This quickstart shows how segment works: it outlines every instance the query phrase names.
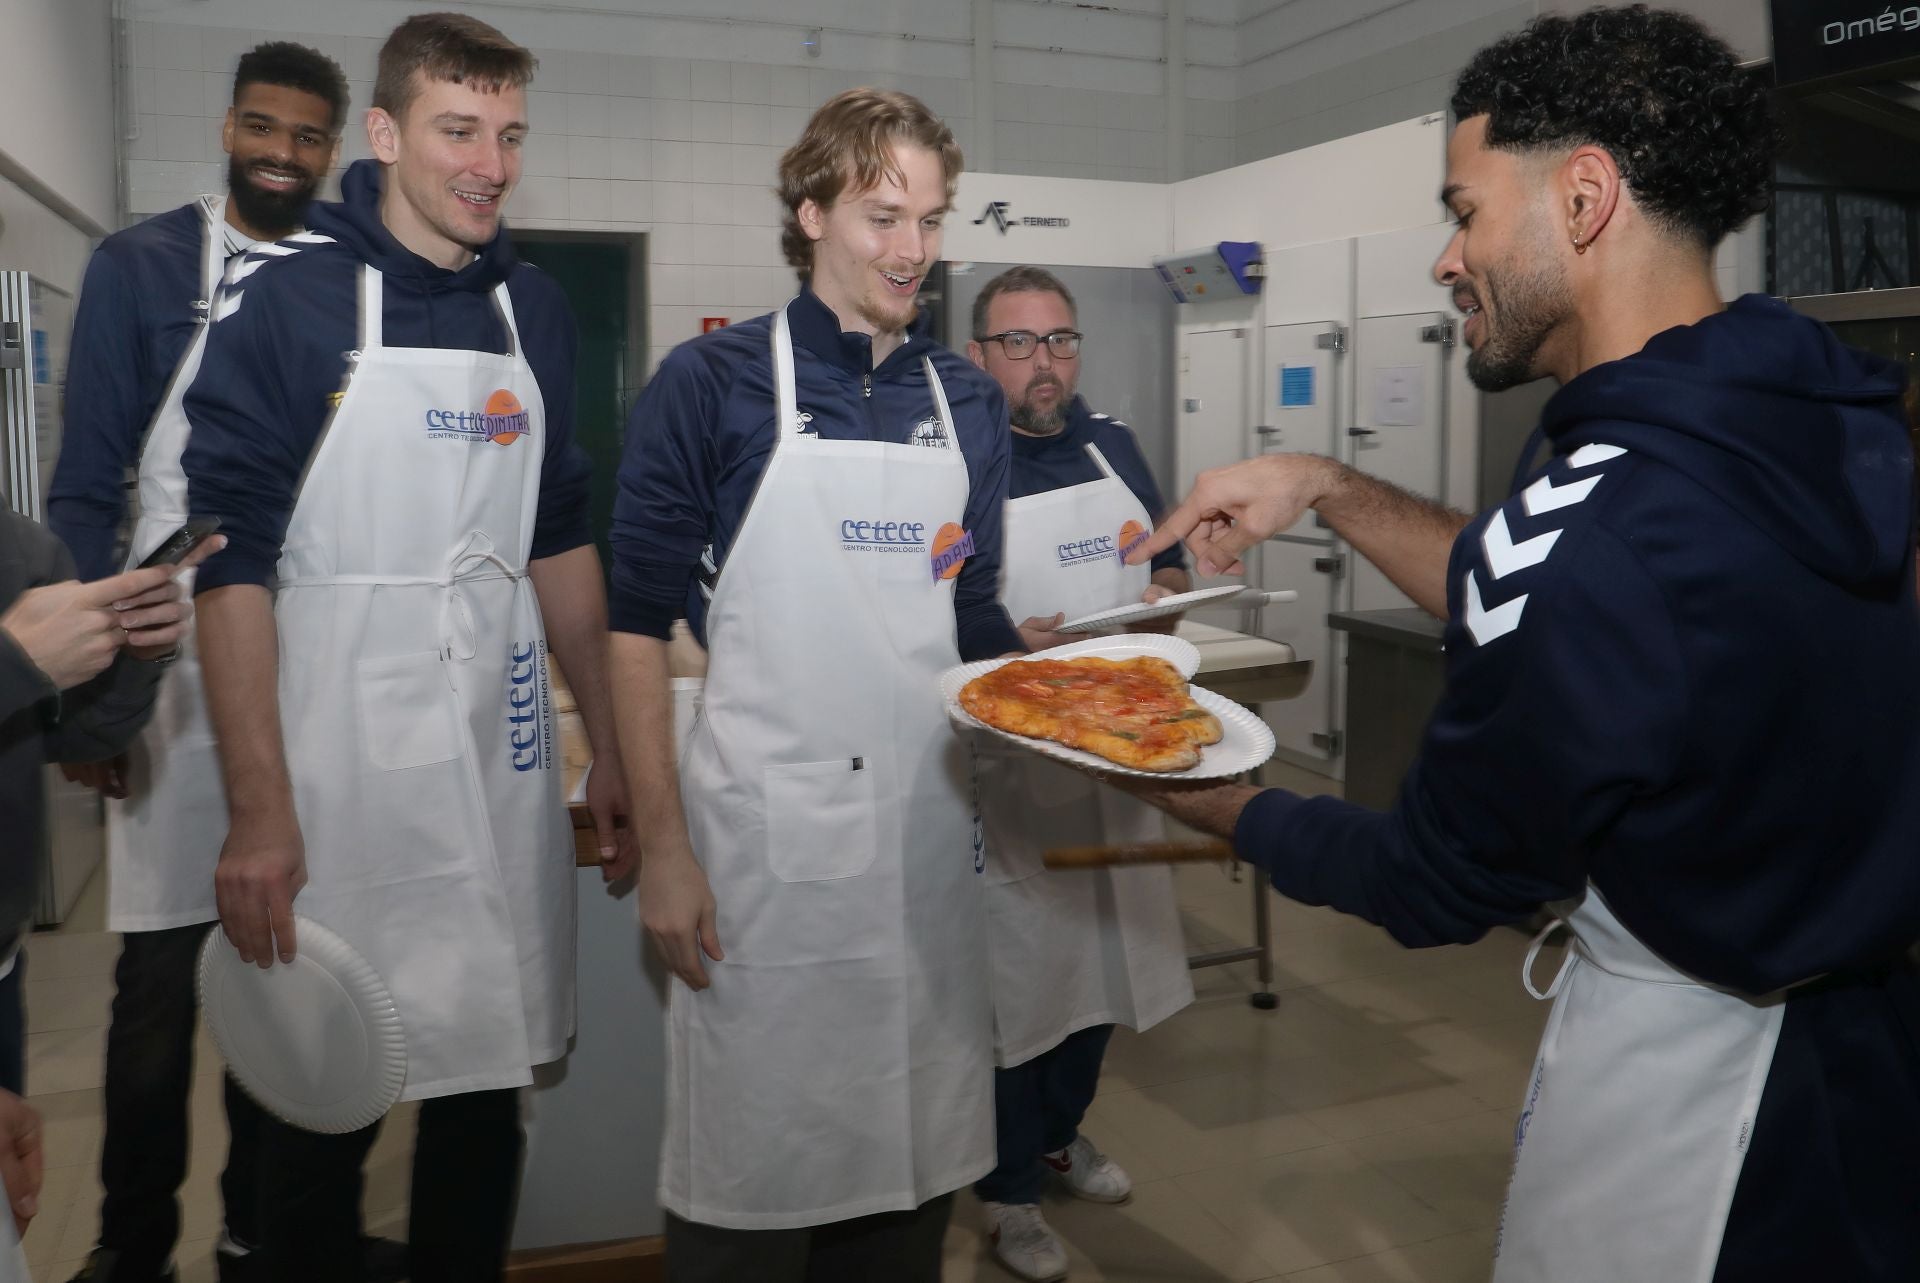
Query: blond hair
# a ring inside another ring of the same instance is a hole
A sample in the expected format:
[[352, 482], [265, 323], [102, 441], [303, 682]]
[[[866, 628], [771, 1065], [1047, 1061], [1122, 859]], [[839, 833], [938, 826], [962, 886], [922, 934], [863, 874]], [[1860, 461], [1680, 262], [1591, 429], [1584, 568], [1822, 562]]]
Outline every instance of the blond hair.
[[858, 192], [874, 187], [884, 176], [901, 183], [905, 180], [891, 149], [896, 143], [922, 147], [939, 155], [950, 203], [965, 161], [949, 127], [918, 99], [898, 91], [865, 87], [843, 92], [819, 107], [796, 143], [783, 155], [779, 167], [779, 195], [786, 208], [781, 243], [788, 261], [804, 278], [810, 274], [814, 246], [799, 222], [799, 210], [808, 199], [827, 210], [849, 189]]

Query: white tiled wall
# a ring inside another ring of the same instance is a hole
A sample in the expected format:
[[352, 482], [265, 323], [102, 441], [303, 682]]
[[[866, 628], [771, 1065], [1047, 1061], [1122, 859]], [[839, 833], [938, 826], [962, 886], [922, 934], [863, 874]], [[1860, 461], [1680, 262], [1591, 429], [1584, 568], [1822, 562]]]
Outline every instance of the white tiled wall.
[[[973, 82], [952, 76], [536, 49], [541, 64], [528, 103], [532, 122], [523, 179], [509, 209], [515, 227], [647, 232], [650, 236], [650, 336], [655, 364], [673, 344], [698, 332], [701, 318], [716, 315], [738, 319], [769, 310], [791, 294], [795, 282], [779, 250], [776, 164], [819, 102], [846, 88], [875, 83], [911, 91], [947, 120], [964, 151], [973, 146], [976, 123]], [[263, 39], [297, 39], [338, 59], [349, 77], [353, 116], [342, 147], [343, 164], [368, 154], [358, 115], [368, 106], [379, 39], [312, 32], [214, 29], [175, 23], [134, 23], [130, 49], [134, 127], [128, 142], [130, 215], [144, 217], [223, 185], [219, 125], [231, 97], [231, 71], [240, 54]], [[1160, 182], [1166, 174], [1166, 100], [1151, 92], [998, 82], [993, 103], [995, 168], [1003, 172]], [[1194, 100], [1189, 103], [1190, 165], [1216, 169], [1232, 159], [1232, 104]]]
[[[534, 129], [510, 219], [519, 227], [647, 232], [650, 240], [653, 357], [697, 331], [702, 316], [747, 317], [785, 299], [794, 284], [779, 253], [775, 166], [816, 105], [840, 89], [873, 82], [914, 92], [945, 118], [975, 161], [986, 150], [995, 172], [1154, 182], [1169, 177], [1165, 0], [1080, 8], [995, 0], [991, 100], [976, 101], [967, 6], [906, 0], [860, 32], [829, 27], [821, 60], [800, 53], [796, 22], [828, 22], [849, 0], [729, 0], [698, 19], [647, 16], [522, 0], [486, 12], [523, 40], [530, 30], [585, 48], [536, 48], [541, 64], [529, 102]], [[1533, 16], [1538, 0], [1418, 0], [1410, 7], [1379, 0], [1307, 0], [1281, 7], [1187, 0], [1187, 65], [1175, 175], [1188, 178], [1444, 108], [1452, 77], [1475, 49]], [[394, 15], [374, 0], [342, 0], [318, 10], [285, 0], [130, 0], [129, 78], [134, 116], [127, 141], [129, 214], [147, 216], [223, 183], [218, 133], [238, 55], [263, 39], [298, 39], [338, 59], [350, 77], [355, 121], [346, 132], [345, 161], [366, 154], [357, 114], [367, 106], [380, 36], [341, 33], [381, 29]], [[241, 19], [274, 28], [201, 25]]]
[[1498, 0], [1450, 0], [1450, 4], [1425, 6], [1415, 15], [1395, 7], [1366, 22], [1341, 27], [1323, 39], [1272, 51], [1242, 68], [1242, 93], [1235, 105], [1234, 163], [1246, 163], [1446, 109], [1455, 77], [1476, 51], [1534, 18], [1537, 4]]

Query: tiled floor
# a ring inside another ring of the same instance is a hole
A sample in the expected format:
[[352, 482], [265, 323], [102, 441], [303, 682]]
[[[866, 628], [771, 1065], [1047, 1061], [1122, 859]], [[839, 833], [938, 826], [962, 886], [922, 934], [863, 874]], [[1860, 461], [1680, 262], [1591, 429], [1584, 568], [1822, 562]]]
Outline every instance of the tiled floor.
[[[1504, 930], [1471, 947], [1407, 952], [1370, 925], [1272, 897], [1279, 1010], [1251, 1009], [1252, 964], [1196, 972], [1197, 1003], [1143, 1036], [1119, 1030], [1085, 1131], [1135, 1176], [1133, 1201], [1117, 1208], [1052, 1197], [1045, 1212], [1070, 1249], [1076, 1283], [1253, 1283], [1479, 1283], [1488, 1277], [1492, 1238], [1507, 1171], [1513, 1117], [1546, 1009], [1525, 996], [1518, 978], [1527, 940]], [[31, 1099], [47, 1119], [47, 1176], [41, 1211], [25, 1242], [37, 1283], [64, 1282], [79, 1267], [97, 1232], [102, 1055], [117, 940], [104, 931], [98, 881], [64, 930], [34, 936], [27, 989]], [[211, 1281], [210, 1249], [219, 1227], [216, 1178], [224, 1150], [216, 1058], [202, 1039], [193, 1109], [195, 1139], [183, 1204], [182, 1283]], [[1175, 879], [1191, 948], [1197, 951], [1251, 939], [1250, 889], [1216, 867], [1186, 867]], [[373, 1232], [402, 1235], [411, 1116], [391, 1119], [370, 1163], [366, 1208]], [[995, 1283], [1010, 1278], [984, 1250], [980, 1207], [963, 1196], [948, 1237], [945, 1283]], [[1284, 782], [1306, 787], [1327, 782], [1305, 776]], [[1558, 952], [1538, 964], [1549, 975]]]

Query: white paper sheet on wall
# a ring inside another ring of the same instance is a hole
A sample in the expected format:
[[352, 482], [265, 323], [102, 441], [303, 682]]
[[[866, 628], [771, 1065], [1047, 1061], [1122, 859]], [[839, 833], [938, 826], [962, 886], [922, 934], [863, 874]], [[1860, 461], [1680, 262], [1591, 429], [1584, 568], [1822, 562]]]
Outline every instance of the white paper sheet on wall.
[[1376, 367], [1373, 372], [1373, 424], [1380, 427], [1416, 426], [1426, 419], [1424, 371], [1418, 366], [1396, 366], [1392, 367]]

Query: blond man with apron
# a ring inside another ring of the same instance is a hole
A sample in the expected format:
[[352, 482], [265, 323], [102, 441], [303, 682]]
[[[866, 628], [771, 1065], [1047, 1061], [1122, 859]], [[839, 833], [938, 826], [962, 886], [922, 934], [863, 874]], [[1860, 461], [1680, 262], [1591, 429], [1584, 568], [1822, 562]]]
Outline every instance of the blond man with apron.
[[[669, 1271], [678, 1282], [936, 1283], [952, 1194], [993, 1165], [991, 1011], [971, 754], [947, 723], [936, 678], [955, 663], [1020, 648], [996, 594], [1007, 446], [999, 391], [915, 324], [914, 294], [937, 248], [959, 161], [949, 133], [919, 102], [894, 92], [860, 89], [824, 105], [781, 167], [791, 195], [788, 255], [808, 270], [809, 287], [782, 310], [683, 344], [665, 362], [631, 415], [614, 524], [614, 660], [621, 730], [649, 843], [637, 889], [643, 921], [675, 973], [669, 1004], [667, 1130], [660, 1163]], [[668, 636], [683, 613], [710, 660], [689, 745], [676, 762], [668, 734]], [[878, 157], [871, 186], [858, 188], [853, 156]]]

